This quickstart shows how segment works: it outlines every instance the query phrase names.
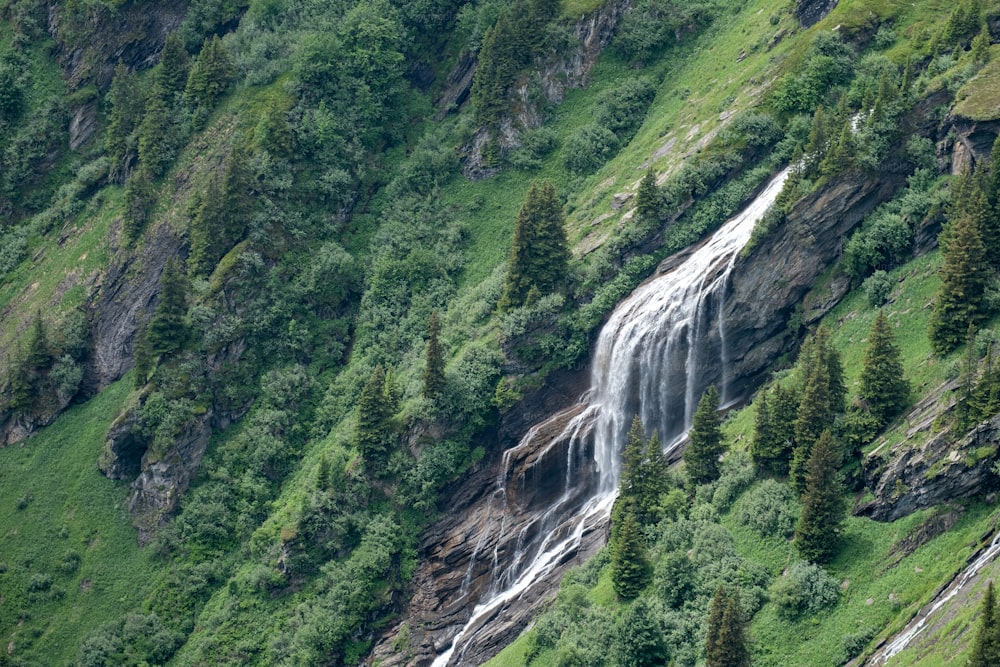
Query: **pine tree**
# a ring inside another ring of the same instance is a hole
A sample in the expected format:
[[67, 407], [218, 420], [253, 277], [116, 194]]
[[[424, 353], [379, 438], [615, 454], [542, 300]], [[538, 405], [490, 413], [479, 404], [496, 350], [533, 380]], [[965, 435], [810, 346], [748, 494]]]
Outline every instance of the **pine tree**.
[[198, 198], [197, 205], [189, 227], [190, 252], [186, 262], [191, 275], [202, 275], [210, 272], [222, 255], [223, 239], [223, 199], [218, 178], [210, 178], [204, 195]]
[[54, 358], [50, 347], [46, 330], [40, 311], [36, 311], [31, 324], [31, 330], [28, 336], [27, 351], [24, 362], [34, 371], [42, 370], [50, 366]]
[[138, 77], [133, 71], [119, 62], [114, 72], [114, 76], [105, 98], [108, 108], [108, 127], [105, 136], [105, 148], [111, 162], [110, 179], [119, 183], [125, 182], [137, 157], [137, 131], [142, 119], [145, 103]]
[[821, 104], [816, 110], [813, 116], [805, 152], [808, 162], [806, 166], [806, 173], [812, 175], [823, 161], [828, 151], [831, 140], [831, 133], [830, 122], [824, 108]]
[[972, 41], [970, 49], [970, 58], [975, 65], [982, 66], [986, 64], [990, 58], [990, 50], [991, 38], [988, 30], [984, 24], [980, 31]]
[[788, 474], [794, 446], [794, 428], [799, 402], [793, 390], [787, 389], [779, 383], [775, 383], [773, 387], [760, 391], [755, 402], [757, 409], [753, 435], [750, 447], [751, 455], [758, 466], [778, 475]]
[[993, 581], [989, 581], [980, 609], [980, 618], [973, 646], [972, 654], [968, 663], [968, 667], [995, 667], [1000, 664], [1000, 613], [998, 609]]
[[431, 315], [428, 324], [427, 341], [425, 353], [425, 366], [423, 374], [423, 395], [427, 398], [433, 399], [441, 395], [445, 386], [445, 363], [439, 339], [440, 335], [440, 322], [438, 312], [434, 311]]
[[387, 460], [390, 453], [393, 432], [392, 421], [395, 410], [390, 379], [382, 366], [378, 365], [362, 389], [358, 402], [358, 417], [353, 443], [369, 469], [379, 475], [383, 473], [384, 464]]
[[869, 335], [869, 343], [865, 353], [864, 363], [860, 378], [860, 397], [867, 405], [868, 409], [878, 420], [881, 425], [885, 425], [907, 405], [910, 388], [903, 371], [893, 333], [884, 312], [880, 310], [876, 317]]
[[137, 318], [133, 349], [134, 369], [134, 386], [137, 390], [145, 385], [152, 370], [154, 354], [148, 338], [148, 325], [146, 316], [140, 314]]
[[139, 127], [138, 134], [138, 155], [140, 163], [145, 167], [152, 178], [156, 178], [163, 175], [174, 158], [175, 145], [173, 127], [169, 110], [164, 100], [162, 90], [155, 84], [154, 88], [147, 101], [142, 122]]
[[495, 23], [484, 35], [478, 57], [478, 61], [470, 93], [471, 102], [476, 113], [476, 119], [479, 124], [492, 128], [496, 125], [507, 106], [507, 94], [508, 88], [518, 68], [514, 43], [517, 36], [506, 11], [501, 11]]
[[149, 208], [153, 202], [155, 195], [151, 174], [145, 165], [141, 164], [129, 176], [125, 186], [124, 197], [124, 208], [122, 226], [122, 240], [127, 245], [136, 240], [147, 220]]
[[795, 545], [800, 554], [807, 560], [818, 563], [828, 563], [837, 552], [841, 529], [845, 516], [842, 485], [839, 478], [840, 451], [830, 431], [826, 429], [813, 446], [808, 465], [802, 511], [795, 533]]
[[611, 555], [611, 574], [613, 587], [618, 597], [624, 601], [634, 600], [643, 591], [652, 579], [652, 567], [646, 555], [642, 536], [637, 519], [632, 512], [625, 511], [621, 523], [616, 532]]
[[[738, 590], [728, 596], [723, 590], [722, 599], [718, 604], [713, 597], [711, 611], [716, 613], [716, 624], [714, 631], [711, 625], [713, 617], [710, 611], [708, 636], [712, 637], [712, 643], [706, 642], [706, 667], [749, 667], [750, 659], [745, 632], [745, 623], [740, 605]], [[716, 610], [721, 606], [721, 614]]]
[[167, 35], [161, 52], [160, 65], [156, 79], [165, 100], [170, 107], [176, 107], [177, 102], [182, 95], [185, 89], [190, 70], [190, 58], [177, 32], [172, 32]]
[[179, 350], [187, 339], [187, 328], [185, 320], [187, 310], [186, 301], [187, 283], [178, 261], [172, 258], [166, 263], [161, 279], [160, 286], [159, 302], [148, 325], [147, 339], [153, 355], [167, 355]]
[[655, 175], [650, 167], [640, 182], [637, 192], [636, 199], [636, 212], [641, 218], [652, 221], [658, 219], [661, 200], [660, 192], [656, 182]]
[[559, 289], [565, 281], [568, 272], [569, 252], [564, 227], [562, 210], [553, 185], [548, 182], [532, 183], [516, 222], [512, 249], [508, 263], [508, 273], [504, 292], [500, 304], [501, 310], [508, 310], [526, 304], [533, 288], [541, 295], [549, 294]]
[[[800, 363], [804, 379], [803, 388], [795, 423], [795, 438], [796, 446], [810, 448], [821, 432], [832, 424], [837, 415], [842, 412], [846, 393], [843, 376], [843, 370], [838, 353], [829, 341], [829, 335], [824, 327], [820, 327], [803, 347]], [[808, 460], [808, 450], [804, 457]]]
[[728, 601], [728, 595], [724, 585], [719, 585], [714, 593], [709, 605], [709, 612], [704, 649], [706, 657], [713, 656], [712, 659], [720, 653], [720, 638], [722, 630], [723, 620]]
[[721, 429], [721, 419], [718, 411], [720, 398], [717, 389], [712, 385], [701, 397], [692, 420], [692, 426], [688, 435], [689, 441], [683, 453], [683, 458], [688, 476], [693, 484], [703, 484], [716, 480], [719, 475], [719, 459], [725, 450]]
[[184, 92], [184, 101], [193, 112], [195, 126], [200, 127], [230, 83], [234, 73], [228, 52], [217, 35], [206, 39], [198, 57], [190, 69]]
[[933, 348], [940, 355], [946, 354], [962, 343], [969, 326], [979, 324], [983, 317], [983, 298], [988, 277], [984, 268], [985, 249], [977, 229], [968, 215], [961, 215], [947, 225], [940, 238], [944, 260], [940, 270], [941, 284], [933, 305], [929, 323], [929, 333]]

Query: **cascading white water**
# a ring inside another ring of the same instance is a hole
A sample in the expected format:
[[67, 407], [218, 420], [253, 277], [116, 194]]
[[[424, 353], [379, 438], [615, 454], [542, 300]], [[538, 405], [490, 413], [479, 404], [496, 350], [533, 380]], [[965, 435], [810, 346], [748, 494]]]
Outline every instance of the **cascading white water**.
[[[544, 579], [576, 552], [585, 533], [608, 519], [617, 491], [620, 455], [631, 421], [637, 413], [648, 431], [658, 430], [668, 454], [679, 446], [702, 391], [713, 381], [725, 387], [725, 335], [721, 309], [726, 285], [738, 254], [749, 239], [754, 225], [777, 197], [789, 173], [787, 169], [776, 176], [747, 208], [730, 220], [672, 270], [643, 284], [617, 306], [600, 333], [593, 360], [591, 388], [578, 405], [532, 428], [517, 446], [506, 452], [494, 497], [504, 497], [516, 452], [538, 446], [535, 440], [554, 423], [567, 422], [548, 443], [570, 442], [563, 494], [530, 523], [537, 530], [538, 544], [523, 545], [524, 527], [517, 539], [515, 553], [502, 572], [493, 572], [491, 588], [447, 649], [432, 664], [436, 667], [463, 663], [464, 650], [485, 626], [534, 584]], [[571, 474], [573, 454], [589, 437], [600, 477], [596, 491], [581, 503]], [[496, 530], [503, 517], [490, 514], [490, 526], [483, 526], [481, 535]], [[479, 554], [478, 543], [468, 569], [471, 574]], [[706, 342], [710, 329], [718, 332], [715, 343]]]

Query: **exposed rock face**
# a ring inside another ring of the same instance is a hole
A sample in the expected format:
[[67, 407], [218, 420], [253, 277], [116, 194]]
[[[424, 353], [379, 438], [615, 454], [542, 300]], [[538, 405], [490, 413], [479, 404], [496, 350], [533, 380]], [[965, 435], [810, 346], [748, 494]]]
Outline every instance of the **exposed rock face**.
[[[563, 429], [584, 407], [575, 401], [586, 387], [589, 374], [584, 370], [558, 373], [546, 387], [531, 393], [504, 417], [499, 428], [502, 456], [495, 452], [488, 465], [484, 465], [447, 494], [454, 502], [447, 515], [423, 537], [421, 565], [413, 580], [414, 594], [402, 621], [383, 636], [370, 657], [381, 665], [427, 665], [450, 644], [456, 632], [471, 616], [473, 603], [495, 587], [504, 587], [512, 582], [496, 580], [505, 564], [512, 561], [521, 544], [530, 543], [538, 531], [548, 531], [560, 538], [568, 527], [547, 525], [541, 514], [563, 495], [565, 504], [579, 503], [594, 493], [598, 480], [591, 443], [565, 438]], [[531, 587], [500, 617], [482, 618], [476, 641], [461, 658], [461, 664], [482, 664], [513, 639], [528, 623], [539, 602], [554, 595], [557, 582], [566, 568], [593, 554], [605, 541], [606, 525], [586, 526], [579, 546], [569, 558], [553, 570], [540, 585]], [[393, 645], [403, 623], [409, 628], [409, 647], [401, 649]], [[517, 446], [530, 427], [554, 413]], [[566, 459], [572, 459], [574, 474], [566, 480]]]
[[[780, 229], [749, 256], [739, 260], [733, 273], [731, 293], [726, 301], [723, 316], [727, 324], [728, 386], [730, 401], [745, 398], [762, 383], [764, 373], [780, 356], [794, 349], [798, 342], [799, 332], [790, 330], [787, 323], [817, 277], [839, 257], [845, 236], [877, 206], [891, 197], [904, 182], [902, 177], [889, 174], [878, 180], [856, 171], [841, 176], [799, 202]], [[836, 305], [838, 298], [817, 306], [808, 316], [816, 319]]]
[[837, 6], [837, 0], [798, 0], [795, 12], [798, 19], [803, 27], [807, 28], [813, 25], [819, 21]]
[[[59, 44], [58, 60], [64, 71], [70, 88], [74, 90], [89, 84], [95, 84], [101, 90], [105, 90], [110, 84], [116, 64], [120, 61], [127, 66], [137, 70], [147, 69], [157, 63], [166, 35], [179, 27], [186, 13], [189, 4], [187, 0], [146, 1], [126, 3], [114, 9], [102, 3], [89, 3], [68, 9], [63, 5], [50, 4], [48, 32]], [[75, 16], [72, 21], [63, 22], [61, 14], [66, 11], [83, 12], [86, 16]], [[72, 25], [72, 33], [66, 26]]]
[[[573, 26], [572, 31], [577, 46], [560, 53], [559, 57], [540, 64], [538, 69], [528, 78], [512, 88], [510, 95], [512, 114], [501, 120], [497, 139], [503, 151], [519, 146], [521, 133], [539, 126], [544, 119], [531, 89], [537, 86], [546, 102], [560, 103], [567, 88], [583, 87], [586, 83], [586, 78], [601, 52], [610, 42], [618, 22], [632, 0], [612, 0], [592, 14], [582, 16]], [[468, 154], [463, 171], [468, 178], [478, 179], [493, 175], [498, 170], [486, 166], [483, 161], [483, 151], [492, 139], [488, 129], [480, 129], [466, 150]], [[459, 61], [449, 79], [456, 84], [448, 87], [441, 102], [460, 102], [467, 99], [474, 75], [474, 68], [470, 70], [469, 56]]]
[[[934, 422], [939, 413], [938, 401], [939, 395], [935, 394], [921, 402], [908, 416], [907, 421], [910, 425], [905, 439], [890, 450], [883, 445], [875, 449], [865, 461], [867, 484], [874, 491], [875, 499], [855, 508], [855, 513], [883, 521], [893, 521], [917, 510], [938, 505], [949, 501], [978, 496], [994, 491], [1000, 486], [1000, 479], [993, 471], [997, 446], [1000, 441], [1000, 414], [984, 422], [961, 438], [949, 431], [935, 432]], [[956, 389], [952, 384], [945, 387], [944, 392], [949, 393]]]

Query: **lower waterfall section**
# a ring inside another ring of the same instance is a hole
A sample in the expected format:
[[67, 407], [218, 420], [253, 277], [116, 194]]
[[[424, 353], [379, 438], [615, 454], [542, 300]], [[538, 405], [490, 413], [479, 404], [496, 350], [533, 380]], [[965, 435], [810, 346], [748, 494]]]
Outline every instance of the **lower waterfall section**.
[[[447, 644], [438, 648], [434, 666], [479, 664], [489, 657], [488, 647], [500, 645], [526, 623], [531, 603], [545, 595], [568, 564], [595, 551], [603, 542], [618, 484], [620, 456], [632, 418], [639, 414], [648, 433], [658, 431], [668, 456], [676, 457], [698, 400], [708, 385], [716, 384], [725, 397], [727, 363], [723, 306], [735, 259], [749, 239], [754, 226], [778, 196], [789, 172], [785, 170], [772, 179], [754, 201], [681, 261], [643, 284], [617, 306], [600, 332], [592, 363], [590, 389], [575, 405], [532, 427], [516, 446], [505, 452], [496, 483], [484, 509], [460, 523], [466, 542], [474, 545], [464, 567], [459, 597], [440, 606], [445, 616], [476, 604], [463, 626], [447, 631]], [[516, 608], [519, 622], [504, 619]]]

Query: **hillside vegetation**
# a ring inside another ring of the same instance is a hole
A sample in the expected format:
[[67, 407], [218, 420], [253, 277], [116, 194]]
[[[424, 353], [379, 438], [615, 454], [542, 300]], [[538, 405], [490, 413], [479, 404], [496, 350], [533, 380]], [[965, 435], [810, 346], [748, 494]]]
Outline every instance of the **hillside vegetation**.
[[[555, 372], [584, 365], [601, 320], [665, 257], [698, 241], [742, 207], [778, 168], [797, 165], [778, 203], [758, 225], [745, 256], [761, 250], [795, 223], [796, 204], [839, 179], [894, 179], [904, 186], [863, 221], [787, 324], [803, 353], [788, 349], [750, 405], [725, 417], [705, 407], [692, 438], [729, 451], [720, 461], [694, 458], [667, 474], [659, 460], [633, 459], [658, 471], [646, 496], [624, 489], [613, 518], [611, 547], [565, 579], [556, 601], [495, 664], [608, 664], [608, 646], [616, 665], [727, 663], [703, 631], [729, 617], [756, 665], [842, 664], [900, 628], [995, 527], [995, 514], [982, 496], [918, 511], [884, 524], [845, 511], [877, 499], [871, 457], [945, 432], [956, 441], [1000, 411], [994, 346], [1000, 228], [1000, 149], [994, 149], [1000, 4], [841, 0], [829, 16], [804, 28], [794, 2], [461, 0], [73, 0], [64, 3], [0, 0], [0, 445], [0, 664], [354, 665], [382, 641], [404, 663], [414, 648], [407, 632], [387, 635], [407, 606], [423, 532], [454, 506], [454, 483], [498, 457], [503, 416]], [[875, 313], [884, 313], [908, 387], [902, 393], [863, 380]], [[972, 604], [957, 610], [940, 647], [901, 654], [902, 664], [940, 664], [971, 653]], [[831, 541], [806, 552], [800, 518], [817, 494], [826, 494]], [[762, 427], [759, 406], [783, 395], [796, 421]], [[929, 401], [933, 430], [910, 435], [906, 416]], [[996, 442], [962, 451], [971, 466], [992, 467]], [[824, 447], [839, 472], [818, 473]], [[844, 483], [822, 491], [812, 488], [820, 477]], [[761, 429], [784, 432], [763, 449]]]

